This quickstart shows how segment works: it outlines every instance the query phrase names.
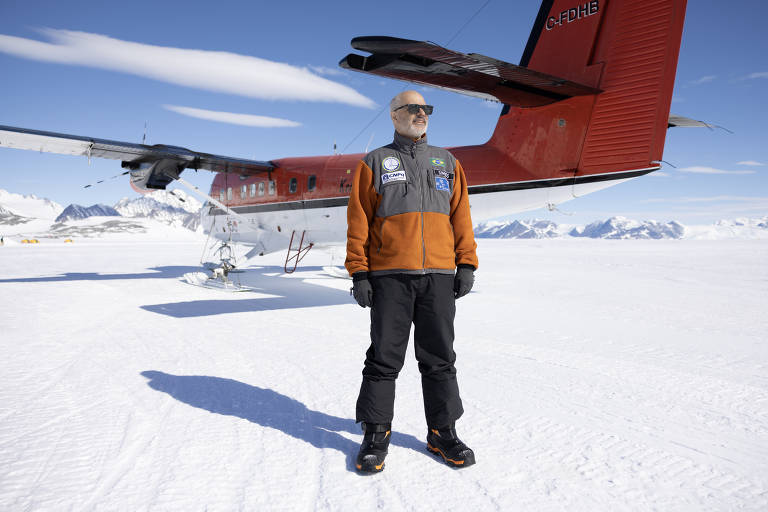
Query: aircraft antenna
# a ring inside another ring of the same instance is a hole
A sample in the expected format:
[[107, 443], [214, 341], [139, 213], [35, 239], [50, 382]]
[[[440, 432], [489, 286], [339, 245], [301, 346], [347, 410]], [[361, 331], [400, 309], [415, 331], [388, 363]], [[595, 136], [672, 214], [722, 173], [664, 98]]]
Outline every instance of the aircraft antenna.
[[126, 171], [119, 174], [112, 176], [112, 177], [99, 180], [94, 183], [89, 184], [84, 186], [83, 188], [89, 188], [97, 184], [103, 183], [109, 179], [113, 179], [126, 175], [130, 173], [130, 171]]
[[147, 121], [145, 121], [144, 126], [144, 131], [142, 140], [142, 144], [144, 144], [146, 143], [147, 129]]

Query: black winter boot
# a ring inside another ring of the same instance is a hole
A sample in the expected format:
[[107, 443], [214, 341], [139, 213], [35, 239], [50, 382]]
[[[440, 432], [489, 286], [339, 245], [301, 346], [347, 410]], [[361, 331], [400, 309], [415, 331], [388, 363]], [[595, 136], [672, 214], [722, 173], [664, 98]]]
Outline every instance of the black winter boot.
[[456, 436], [455, 426], [451, 426], [438, 428], [430, 428], [427, 437], [427, 450], [441, 456], [447, 464], [453, 467], [460, 468], [466, 467], [475, 464], [475, 459], [474, 452]]
[[391, 424], [377, 424], [362, 422], [362, 427], [364, 432], [364, 436], [356, 462], [357, 471], [373, 473], [382, 471], [384, 467], [384, 460], [387, 454], [391, 436]]

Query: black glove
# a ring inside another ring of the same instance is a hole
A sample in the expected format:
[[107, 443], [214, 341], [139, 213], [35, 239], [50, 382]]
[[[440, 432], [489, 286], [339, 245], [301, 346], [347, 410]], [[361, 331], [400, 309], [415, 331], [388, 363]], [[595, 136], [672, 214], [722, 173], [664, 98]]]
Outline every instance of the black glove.
[[473, 286], [474, 280], [474, 266], [467, 264], [459, 264], [454, 280], [454, 297], [457, 299], [462, 297], [470, 292]]
[[370, 283], [368, 280], [368, 273], [364, 271], [353, 273], [353, 287], [351, 292], [358, 304], [362, 307], [371, 307], [372, 303], [373, 291]]

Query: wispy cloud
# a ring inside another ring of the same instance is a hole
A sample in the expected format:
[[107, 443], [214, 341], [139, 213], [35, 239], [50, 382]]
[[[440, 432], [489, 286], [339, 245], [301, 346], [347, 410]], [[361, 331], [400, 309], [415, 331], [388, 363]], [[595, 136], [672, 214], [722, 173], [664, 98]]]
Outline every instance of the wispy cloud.
[[190, 107], [171, 105], [162, 105], [166, 109], [184, 115], [196, 118], [213, 121], [238, 125], [257, 127], [294, 127], [301, 126], [301, 123], [296, 122], [284, 119], [255, 115], [218, 111], [214, 111]]
[[692, 85], [699, 85], [710, 82], [714, 81], [717, 77], [716, 75], [707, 75], [699, 78], [695, 80], [688, 82]]
[[754, 166], [764, 166], [767, 164], [763, 163], [757, 161], [749, 160], [747, 161], [743, 161], [737, 162], [737, 165]]
[[669, 177], [670, 175], [671, 174], [661, 171], [657, 171], [650, 173], [650, 176], [663, 177]]
[[761, 203], [768, 204], [768, 197], [744, 196], [737, 196], [724, 195], [720, 196], [694, 197], [657, 198], [642, 200], [638, 203], [710, 203], [714, 202]]
[[310, 65], [309, 68], [312, 72], [322, 75], [337, 76], [342, 76], [346, 73], [340, 69], [323, 66], [316, 66]]
[[691, 167], [678, 168], [677, 171], [689, 173], [708, 174], [731, 175], [735, 175], [754, 174], [756, 171], [746, 170], [726, 170], [705, 166], [689, 166]]
[[753, 79], [768, 78], [768, 72], [756, 72], [745, 76], [743, 79]]
[[34, 60], [91, 67], [131, 74], [188, 87], [267, 100], [289, 100], [342, 103], [369, 108], [376, 107], [373, 101], [349, 87], [316, 75], [308, 69], [255, 57], [220, 51], [199, 50], [157, 46], [121, 40], [98, 34], [65, 30], [41, 29], [42, 33], [53, 42], [46, 42], [0, 34], [0, 52]]

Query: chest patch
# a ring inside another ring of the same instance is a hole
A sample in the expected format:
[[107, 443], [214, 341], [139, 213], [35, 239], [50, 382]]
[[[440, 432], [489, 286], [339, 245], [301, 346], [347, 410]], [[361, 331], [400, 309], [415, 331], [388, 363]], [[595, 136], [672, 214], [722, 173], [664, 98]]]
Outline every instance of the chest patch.
[[404, 170], [395, 171], [381, 174], [381, 184], [385, 185], [391, 182], [406, 181], [406, 174]]
[[437, 177], [436, 175], [435, 180], [435, 185], [437, 190], [445, 191], [449, 191], [450, 190], [449, 185], [449, 183], [447, 179], [443, 177]]
[[437, 158], [433, 158], [430, 160], [432, 165], [436, 166], [445, 167], [445, 161], [442, 159]]
[[402, 165], [398, 158], [390, 156], [385, 158], [382, 162], [382, 166], [384, 170], [388, 173], [394, 171], [396, 171], [402, 168]]
[[448, 179], [453, 179], [453, 174], [448, 172], [443, 169], [433, 169], [433, 172], [436, 177], [440, 177]]

